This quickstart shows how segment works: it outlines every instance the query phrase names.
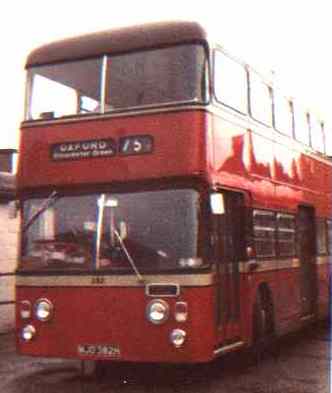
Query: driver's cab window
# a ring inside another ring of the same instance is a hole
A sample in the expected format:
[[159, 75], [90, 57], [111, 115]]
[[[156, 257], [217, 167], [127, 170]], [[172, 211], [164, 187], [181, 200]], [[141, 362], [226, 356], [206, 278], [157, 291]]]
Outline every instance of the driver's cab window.
[[234, 192], [222, 192], [224, 193], [212, 194], [210, 197], [210, 201], [212, 220], [212, 242], [215, 258], [219, 259], [219, 262], [234, 262], [244, 258], [245, 240], [246, 227], [245, 224], [245, 210], [243, 196], [242, 194]]

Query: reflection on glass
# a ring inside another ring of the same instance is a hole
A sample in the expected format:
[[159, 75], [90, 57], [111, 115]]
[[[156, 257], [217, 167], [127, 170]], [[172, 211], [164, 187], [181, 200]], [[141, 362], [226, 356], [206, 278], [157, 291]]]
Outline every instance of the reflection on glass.
[[315, 116], [311, 115], [310, 118], [310, 122], [311, 142], [312, 148], [317, 151], [321, 153], [325, 153], [325, 152], [324, 129], [322, 124]]
[[247, 81], [247, 71], [242, 65], [234, 61], [219, 51], [216, 51], [214, 61], [214, 75], [215, 79], [214, 81], [216, 97], [218, 101], [243, 113], [247, 113], [247, 96], [248, 92]]
[[303, 143], [309, 146], [310, 144], [310, 140], [309, 123], [308, 119], [309, 115], [304, 110], [303, 112], [300, 108], [295, 111], [295, 137], [298, 141]]
[[277, 213], [277, 231], [278, 247], [278, 251], [280, 256], [293, 256], [296, 254], [295, 245], [296, 238], [295, 233], [295, 216], [281, 213]]
[[[58, 117], [75, 113], [77, 102], [76, 94], [74, 89], [40, 75], [36, 75], [34, 79], [34, 89], [33, 98], [32, 117], [35, 118], [39, 116], [46, 116], [47, 114]], [[48, 94], [52, 91], [52, 95]], [[49, 111], [51, 107], [52, 111]]]
[[32, 93], [30, 105], [29, 116], [32, 119], [49, 119], [81, 113], [94, 112], [99, 110], [100, 90], [101, 64], [101, 59], [94, 59], [60, 64], [41, 66], [31, 69], [32, 87]]
[[260, 210], [254, 210], [253, 214], [254, 222], [254, 237], [256, 253], [257, 257], [268, 257], [275, 256], [276, 251], [275, 242], [275, 238], [276, 224], [275, 217], [274, 213], [268, 211]]
[[[183, 259], [199, 258], [198, 243], [199, 195], [196, 191], [188, 189], [178, 189], [176, 190], [150, 191], [121, 194], [103, 194], [103, 209], [100, 208], [101, 194], [59, 197], [53, 205], [42, 213], [27, 229], [23, 237], [23, 255], [21, 269], [53, 269], [58, 270], [67, 269], [89, 269], [96, 268], [96, 258], [98, 253], [98, 268], [114, 271], [133, 272], [120, 240], [119, 236], [140, 271], [156, 271], [183, 268]], [[24, 222], [28, 221], [44, 200], [39, 198], [24, 201]]]
[[250, 109], [252, 117], [261, 122], [267, 125], [272, 125], [272, 106], [271, 89], [258, 75], [251, 71], [250, 76]]
[[327, 156], [332, 157], [332, 129], [331, 127], [327, 127], [324, 123], [325, 137], [325, 144], [326, 152]]
[[278, 131], [282, 133], [291, 137], [293, 136], [293, 120], [292, 103], [286, 98], [277, 93], [274, 97], [275, 122], [275, 125]]
[[[102, 106], [108, 111], [155, 105], [162, 105], [177, 102], [204, 102], [206, 98], [207, 87], [206, 74], [206, 58], [203, 46], [197, 45], [184, 45], [175, 47], [143, 51], [127, 54], [110, 56], [105, 64], [101, 58], [34, 67], [29, 70], [28, 80], [32, 82], [28, 84], [32, 89], [29, 102], [28, 119], [51, 119], [69, 115], [93, 113], [100, 113]], [[105, 97], [105, 102], [101, 103], [101, 97]], [[107, 69], [102, 69], [103, 62]], [[105, 81], [101, 76], [105, 75]]]
[[205, 100], [205, 56], [203, 47], [195, 45], [186, 45], [162, 49], [138, 52], [125, 55], [110, 57], [109, 64], [108, 94], [106, 100], [106, 107], [108, 110], [177, 102], [186, 102], [190, 101], [201, 102]]

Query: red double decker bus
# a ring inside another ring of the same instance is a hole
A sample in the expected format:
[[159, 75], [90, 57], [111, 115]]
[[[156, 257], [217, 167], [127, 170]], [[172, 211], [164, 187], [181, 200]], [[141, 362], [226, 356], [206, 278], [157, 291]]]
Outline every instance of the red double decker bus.
[[260, 343], [295, 330], [313, 320], [327, 317], [329, 308], [330, 268], [332, 249], [332, 172], [326, 149], [329, 134], [320, 120], [283, 95], [251, 68], [208, 40], [207, 32], [195, 22], [171, 22], [108, 31], [49, 44], [32, 52], [27, 61], [26, 116], [21, 128], [20, 151], [17, 185], [22, 220], [20, 253], [16, 281], [17, 348], [21, 354], [87, 360], [184, 363], [207, 362], [225, 353]]

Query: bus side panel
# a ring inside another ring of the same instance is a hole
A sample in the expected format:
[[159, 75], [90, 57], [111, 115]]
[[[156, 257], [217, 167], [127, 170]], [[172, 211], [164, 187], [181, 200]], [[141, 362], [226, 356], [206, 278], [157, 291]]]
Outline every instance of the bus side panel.
[[273, 294], [273, 298], [275, 305], [275, 320], [276, 318], [275, 328], [277, 334], [284, 334], [297, 328], [301, 317], [302, 306], [300, 284], [301, 284], [300, 267], [295, 268], [281, 269], [277, 271], [274, 280], [276, 283], [276, 287]]
[[[54, 304], [54, 316], [49, 322], [39, 322], [34, 316], [29, 320], [22, 320], [19, 314], [19, 307], [16, 315], [18, 332], [27, 324], [32, 324], [36, 329], [37, 333], [35, 338], [30, 342], [23, 342], [18, 335], [17, 344], [20, 354], [50, 357], [79, 358], [87, 358], [78, 354], [79, 345], [113, 345], [120, 349], [120, 355], [113, 360], [142, 362], [204, 362], [212, 359], [215, 341], [215, 309], [213, 300], [214, 287], [192, 288], [183, 288], [180, 298], [163, 298], [170, 306], [170, 317], [164, 324], [155, 325], [148, 321], [146, 315], [146, 306], [153, 299], [145, 295], [144, 288], [123, 288], [99, 287], [64, 288], [17, 287], [17, 305], [23, 300], [29, 300], [33, 305], [39, 298], [47, 298]], [[184, 322], [176, 322], [174, 317], [175, 301], [188, 301], [188, 320]], [[172, 330], [177, 328], [182, 329], [187, 333], [185, 345], [180, 348], [175, 348], [170, 342], [170, 334]], [[113, 358], [104, 357], [112, 361]]]
[[245, 127], [240, 121], [232, 120], [226, 120], [214, 114], [211, 119], [212, 129], [213, 153], [211, 174], [216, 182], [232, 188], [247, 190], [252, 196], [252, 203], [263, 207], [296, 210], [298, 205], [306, 203], [315, 206], [316, 215], [323, 217], [330, 216], [332, 210], [331, 177], [331, 169], [326, 162], [321, 162], [307, 155], [286, 138], [281, 136], [277, 136], [273, 130], [258, 125], [252, 130]]
[[[251, 295], [246, 297], [242, 310], [246, 313], [244, 337], [248, 337], [249, 343], [252, 336], [253, 310], [256, 295], [262, 285], [268, 288], [271, 296], [274, 318], [275, 334], [282, 335], [299, 329], [306, 321], [303, 317], [302, 311], [301, 284], [301, 274], [300, 267], [280, 268], [276, 270], [264, 271], [258, 271], [246, 277], [249, 283], [247, 291]], [[330, 267], [330, 263], [319, 263], [317, 266], [318, 292], [317, 297], [317, 317], [323, 319], [328, 316], [329, 308], [329, 287]], [[268, 261], [272, 265], [274, 261]]]
[[[260, 271], [255, 272], [247, 276], [248, 282], [248, 293], [246, 297], [245, 306], [247, 307], [246, 331], [245, 335], [248, 339], [248, 342], [252, 342], [253, 336], [253, 313], [256, 296], [263, 287], [268, 290], [271, 299], [275, 332], [278, 336], [295, 329], [299, 326], [299, 322], [301, 314], [301, 306], [299, 288], [299, 273], [298, 269], [284, 269], [279, 271], [278, 270]], [[272, 265], [274, 261], [269, 261]]]
[[222, 119], [221, 117], [214, 116], [212, 121], [213, 127], [214, 155], [214, 172], [215, 180], [227, 187], [246, 190], [252, 193], [253, 203], [269, 204], [274, 197], [274, 186], [272, 182], [273, 160], [273, 147], [271, 141], [235, 122]]

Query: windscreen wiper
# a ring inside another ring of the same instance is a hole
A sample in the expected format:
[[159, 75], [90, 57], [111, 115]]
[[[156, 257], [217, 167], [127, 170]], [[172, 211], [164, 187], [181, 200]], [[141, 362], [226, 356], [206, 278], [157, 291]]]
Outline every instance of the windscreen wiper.
[[[103, 224], [104, 214], [105, 207], [114, 208], [116, 204], [107, 203], [106, 196], [105, 194], [101, 194], [101, 195], [97, 202], [99, 211], [98, 214], [97, 232], [96, 241], [96, 269], [98, 270], [100, 267], [100, 258], [102, 235], [102, 228]], [[118, 240], [120, 245], [128, 260], [140, 283], [144, 283], [144, 279], [138, 270], [135, 263], [123, 241], [120, 235], [114, 227], [110, 228], [112, 236], [114, 234]]]
[[32, 225], [41, 214], [49, 208], [54, 205], [58, 198], [58, 195], [56, 191], [53, 191], [43, 203], [40, 207], [30, 218], [25, 224], [22, 231], [23, 231], [23, 233]]
[[113, 231], [117, 238], [121, 247], [123, 250], [126, 256], [140, 283], [144, 283], [144, 279], [137, 268], [135, 263], [129, 252], [122, 239], [120, 235], [116, 229], [113, 229]]

